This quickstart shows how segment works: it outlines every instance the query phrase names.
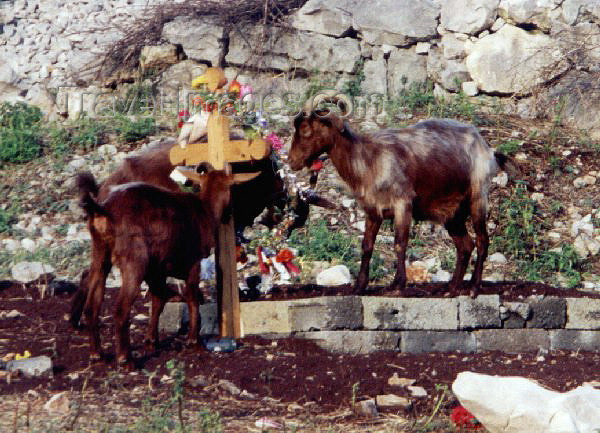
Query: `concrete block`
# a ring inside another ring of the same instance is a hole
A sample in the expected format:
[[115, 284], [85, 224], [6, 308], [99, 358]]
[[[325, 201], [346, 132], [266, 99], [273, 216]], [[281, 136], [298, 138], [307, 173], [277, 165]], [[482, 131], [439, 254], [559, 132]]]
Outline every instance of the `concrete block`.
[[526, 322], [531, 316], [531, 312], [532, 312], [530, 304], [526, 302], [503, 302], [500, 308], [500, 318], [502, 322], [502, 328], [507, 329], [514, 329], [525, 328]]
[[541, 299], [533, 299], [529, 302], [531, 309], [531, 315], [526, 324], [526, 328], [559, 329], [564, 328], [567, 320], [567, 304], [565, 299], [554, 297], [548, 297]]
[[534, 351], [541, 349], [550, 350], [550, 339], [548, 331], [540, 329], [490, 329], [488, 330], [479, 330], [473, 332], [477, 342], [477, 352], [494, 351], [501, 351], [507, 353], [516, 353]]
[[566, 298], [567, 306], [567, 320], [565, 328], [572, 329], [600, 329], [600, 299], [584, 298]]
[[387, 331], [319, 331], [317, 332], [305, 332], [294, 334], [298, 337], [313, 340], [321, 347], [332, 352], [336, 352], [358, 354], [366, 354], [378, 351], [387, 350], [391, 351], [399, 349], [401, 335], [397, 332]]
[[567, 350], [576, 351], [580, 350], [587, 351], [600, 351], [600, 331], [582, 330], [571, 330], [561, 329], [550, 331], [551, 347], [552, 350]]
[[284, 334], [289, 334], [291, 331], [289, 320], [289, 306], [291, 301], [261, 301], [257, 302], [243, 302], [240, 304], [241, 308], [241, 321], [242, 335], [263, 334], [277, 333]]
[[435, 298], [395, 298], [373, 297], [363, 297], [364, 329], [405, 330], [456, 330], [458, 326], [458, 303], [457, 299]]
[[344, 329], [350, 330], [362, 328], [363, 324], [363, 309], [360, 297], [354, 296], [344, 296], [340, 297], [322, 297], [305, 300], [295, 301], [291, 301], [289, 308], [289, 315], [290, 325], [292, 332]]
[[171, 334], [179, 333], [182, 329], [189, 321], [189, 314], [187, 304], [182, 302], [167, 302], [159, 318], [159, 323], [158, 327], [160, 332]]
[[467, 296], [459, 296], [458, 302], [459, 329], [497, 328], [501, 328], [500, 311], [500, 300], [499, 295], [481, 295], [473, 299]]
[[405, 353], [417, 354], [433, 352], [449, 352], [472, 353], [476, 352], [476, 340], [472, 333], [464, 331], [402, 331], [400, 350]]

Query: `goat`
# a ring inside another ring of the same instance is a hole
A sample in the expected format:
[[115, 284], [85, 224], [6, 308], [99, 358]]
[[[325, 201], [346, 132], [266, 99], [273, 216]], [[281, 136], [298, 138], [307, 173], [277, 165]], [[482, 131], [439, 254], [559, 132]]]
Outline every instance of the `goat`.
[[138, 293], [141, 282], [146, 280], [152, 297], [152, 311], [145, 344], [158, 346], [158, 318], [172, 292], [166, 287], [166, 276], [186, 279], [186, 286], [183, 294], [190, 312], [188, 343], [198, 343], [199, 260], [208, 256], [215, 243], [216, 228], [230, 200], [230, 188], [233, 183], [247, 179], [254, 175], [227, 175], [220, 172], [214, 172], [202, 176], [196, 175], [194, 180], [201, 184], [199, 197], [192, 193], [176, 192], [141, 182], [127, 183], [114, 187], [102, 202], [93, 193], [99, 189], [91, 173], [81, 173], [76, 180], [81, 194], [81, 204], [88, 218], [88, 225], [92, 238], [92, 259], [88, 280], [89, 288], [84, 309], [88, 320], [90, 331], [91, 358], [101, 358], [101, 351], [98, 320], [105, 288], [105, 281], [113, 263], [120, 268], [123, 282], [118, 295], [114, 316], [117, 364], [130, 367], [131, 358], [129, 344], [129, 317], [131, 307]]
[[[504, 169], [508, 158], [492, 149], [473, 126], [447, 119], [433, 119], [422, 121], [413, 126], [401, 129], [386, 129], [364, 135], [353, 132], [344, 119], [328, 110], [313, 111], [310, 105], [294, 119], [295, 130], [289, 155], [289, 164], [294, 171], [309, 167], [320, 154], [327, 153], [342, 179], [346, 182], [364, 209], [366, 216], [366, 226], [362, 244], [361, 265], [355, 287], [357, 293], [364, 292], [368, 284], [369, 264], [372, 255], [375, 239], [383, 219], [393, 218], [395, 231], [396, 273], [390, 288], [400, 290], [406, 287], [405, 258], [411, 220], [428, 220], [444, 225], [455, 245], [457, 252], [456, 266], [449, 287], [454, 290], [461, 285], [474, 245], [466, 227], [466, 221], [470, 215], [476, 236], [477, 258], [471, 281], [471, 296], [475, 297], [482, 280], [483, 265], [488, 253], [489, 238], [486, 226], [488, 203], [488, 192], [491, 179], [500, 168]], [[350, 107], [350, 103], [345, 97], [321, 98], [337, 104], [342, 108]]]

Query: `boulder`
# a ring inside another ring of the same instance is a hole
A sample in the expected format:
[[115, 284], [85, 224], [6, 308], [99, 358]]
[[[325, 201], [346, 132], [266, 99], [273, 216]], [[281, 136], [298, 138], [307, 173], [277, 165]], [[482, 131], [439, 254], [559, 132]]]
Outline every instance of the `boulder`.
[[143, 69], [159, 69], [178, 62], [177, 47], [171, 44], [164, 44], [166, 45], [150, 46], [143, 46], [140, 56], [140, 64]]
[[319, 273], [316, 278], [317, 285], [330, 286], [334, 286], [347, 284], [351, 284], [351, 277], [350, 273], [348, 269], [345, 265], [336, 265]]
[[464, 61], [459, 59], [455, 60], [451, 60], [444, 57], [440, 48], [438, 47], [431, 50], [429, 55], [427, 58], [427, 73], [434, 81], [442, 86], [446, 90], [457, 92], [461, 90], [462, 83], [470, 81], [470, 76]]
[[274, 27], [270, 29], [266, 40], [262, 46], [266, 54], [258, 55], [252, 49], [262, 35], [262, 29], [258, 26], [245, 31], [245, 38], [236, 33], [232, 35], [226, 60], [230, 64], [242, 66], [251, 66], [263, 69], [274, 69], [286, 71], [295, 68], [311, 71], [317, 70], [321, 72], [354, 72], [357, 61], [361, 58], [360, 46], [356, 39], [348, 38], [334, 38], [319, 34], [302, 32], [292, 33], [286, 30]]
[[440, 22], [443, 27], [454, 32], [470, 34], [476, 34], [490, 27], [496, 19], [496, 10], [500, 0], [447, 0], [442, 3]]
[[188, 58], [193, 60], [210, 62], [212, 66], [220, 66], [224, 55], [224, 46], [225, 32], [224, 28], [211, 22], [209, 18], [203, 19], [190, 19], [186, 17], [178, 17], [175, 19], [165, 24], [163, 28], [162, 37], [172, 44], [181, 45]]
[[467, 70], [480, 89], [487, 92], [509, 93], [528, 93], [535, 86], [549, 81], [566, 70], [567, 65], [560, 50], [556, 48], [556, 42], [548, 36], [543, 34], [534, 34], [517, 27], [506, 24], [497, 32], [482, 38], [475, 43], [466, 59]]
[[387, 95], [387, 74], [388, 74], [386, 62], [383, 58], [376, 60], [369, 60], [365, 61], [363, 69], [365, 78], [361, 85], [362, 94], [376, 94]]
[[439, 5], [430, 0], [422, 0], [417, 2], [410, 0], [376, 0], [371, 2], [366, 6], [361, 3], [354, 11], [353, 27], [362, 33], [364, 40], [369, 43], [375, 45], [387, 44], [392, 45], [404, 45], [413, 40], [427, 40], [433, 38], [437, 33], [437, 19], [439, 15]]
[[541, 433], [594, 432], [600, 427], [598, 416], [600, 412], [600, 391], [590, 386], [581, 386], [565, 393], [561, 393], [544, 388], [532, 380], [520, 377], [506, 377], [492, 376], [470, 372], [461, 372], [452, 385], [452, 390], [462, 405], [475, 416], [490, 433]]
[[562, 4], [562, 14], [564, 19], [568, 24], [572, 25], [574, 24], [583, 17], [588, 16], [596, 19], [600, 18], [600, 3], [596, 0], [565, 0]]
[[310, 0], [292, 17], [292, 26], [300, 30], [305, 30], [332, 36], [339, 37], [348, 31], [352, 26], [352, 11], [359, 2], [355, 0]]
[[556, 0], [501, 0], [498, 9], [498, 14], [507, 22], [511, 24], [533, 24], [542, 29], [549, 29], [551, 26], [551, 11], [558, 7]]
[[40, 277], [54, 273], [54, 268], [50, 265], [39, 262], [20, 262], [11, 267], [11, 275], [14, 280], [25, 284], [30, 283], [39, 279]]
[[69, 408], [70, 404], [69, 397], [69, 391], [64, 391], [59, 393], [52, 396], [44, 405], [44, 409], [51, 415], [65, 415], [69, 413]]
[[389, 90], [390, 94], [394, 96], [413, 82], [421, 82], [426, 80], [427, 76], [427, 57], [420, 55], [415, 52], [414, 48], [408, 49], [393, 49], [390, 54], [388, 61], [388, 76]]

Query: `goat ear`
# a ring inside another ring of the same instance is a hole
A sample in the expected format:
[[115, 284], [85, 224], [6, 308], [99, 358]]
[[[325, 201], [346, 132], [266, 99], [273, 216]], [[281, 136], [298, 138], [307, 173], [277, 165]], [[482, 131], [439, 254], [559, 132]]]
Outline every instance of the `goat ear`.
[[178, 171], [189, 180], [198, 185], [202, 188], [204, 187], [208, 177], [206, 173], [199, 173], [195, 170], [191, 169], [177, 168], [177, 172]]
[[231, 183], [234, 184], [238, 184], [246, 182], [251, 180], [259, 176], [261, 172], [257, 172], [255, 173], [238, 173], [234, 174], [231, 178]]

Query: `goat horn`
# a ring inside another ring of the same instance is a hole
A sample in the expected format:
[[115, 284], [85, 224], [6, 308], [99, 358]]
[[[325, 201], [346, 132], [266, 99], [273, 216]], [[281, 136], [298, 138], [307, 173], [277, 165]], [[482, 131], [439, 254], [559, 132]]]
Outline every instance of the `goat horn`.
[[352, 113], [353, 109], [353, 104], [351, 98], [342, 93], [338, 93], [334, 88], [330, 90], [325, 90], [306, 101], [303, 110], [307, 116], [322, 102], [328, 102], [337, 105], [341, 112], [341, 116], [345, 117]]

